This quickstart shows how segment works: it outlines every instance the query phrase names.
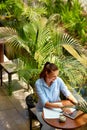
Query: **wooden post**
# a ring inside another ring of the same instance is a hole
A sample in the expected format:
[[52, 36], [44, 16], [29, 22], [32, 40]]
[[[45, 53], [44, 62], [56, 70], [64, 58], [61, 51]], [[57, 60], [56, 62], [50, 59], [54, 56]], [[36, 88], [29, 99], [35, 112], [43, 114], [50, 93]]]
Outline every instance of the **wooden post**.
[[3, 62], [4, 62], [4, 44], [2, 43], [0, 43], [0, 63]]

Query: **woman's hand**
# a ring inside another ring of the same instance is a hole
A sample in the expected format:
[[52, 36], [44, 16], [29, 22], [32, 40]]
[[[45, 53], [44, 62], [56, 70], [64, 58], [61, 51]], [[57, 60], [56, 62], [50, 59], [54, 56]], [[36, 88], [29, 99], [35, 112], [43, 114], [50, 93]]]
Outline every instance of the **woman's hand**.
[[71, 114], [73, 112], [71, 108], [63, 108], [64, 113], [69, 114]]

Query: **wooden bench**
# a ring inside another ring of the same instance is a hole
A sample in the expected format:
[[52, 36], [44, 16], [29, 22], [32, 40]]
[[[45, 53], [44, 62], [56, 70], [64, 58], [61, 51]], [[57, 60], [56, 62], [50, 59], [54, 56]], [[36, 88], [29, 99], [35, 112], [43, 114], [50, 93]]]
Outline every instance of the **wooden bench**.
[[8, 84], [10, 87], [12, 80], [12, 75], [18, 72], [18, 69], [16, 64], [10, 61], [5, 62], [1, 63], [0, 64], [0, 75], [1, 81], [1, 85], [2, 87], [3, 79], [2, 75], [3, 69], [8, 75]]

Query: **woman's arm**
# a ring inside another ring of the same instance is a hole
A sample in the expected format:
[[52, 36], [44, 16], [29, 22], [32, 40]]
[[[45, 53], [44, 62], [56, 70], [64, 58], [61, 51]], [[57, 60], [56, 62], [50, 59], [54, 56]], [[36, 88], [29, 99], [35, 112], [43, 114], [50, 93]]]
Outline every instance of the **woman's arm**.
[[64, 105], [60, 102], [58, 103], [54, 103], [46, 102], [45, 107], [50, 108], [62, 108], [63, 106]]
[[79, 103], [78, 102], [75, 97], [71, 94], [67, 97], [71, 102], [73, 102], [75, 104]]
[[[63, 106], [63, 104], [62, 103], [58, 104], [54, 103], [46, 102], [45, 107], [52, 108], [62, 108]], [[77, 104], [78, 102], [71, 93], [67, 98], [72, 102], [72, 103]]]

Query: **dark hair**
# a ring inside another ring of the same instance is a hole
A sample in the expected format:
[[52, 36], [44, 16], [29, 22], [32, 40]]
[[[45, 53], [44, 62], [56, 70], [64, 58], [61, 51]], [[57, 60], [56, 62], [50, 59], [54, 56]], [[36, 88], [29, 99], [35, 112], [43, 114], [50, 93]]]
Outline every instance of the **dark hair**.
[[58, 68], [54, 63], [46, 62], [43, 69], [40, 74], [40, 78], [44, 78], [45, 80], [46, 75], [46, 71], [48, 74], [51, 73], [53, 71], [59, 70], [58, 69]]

